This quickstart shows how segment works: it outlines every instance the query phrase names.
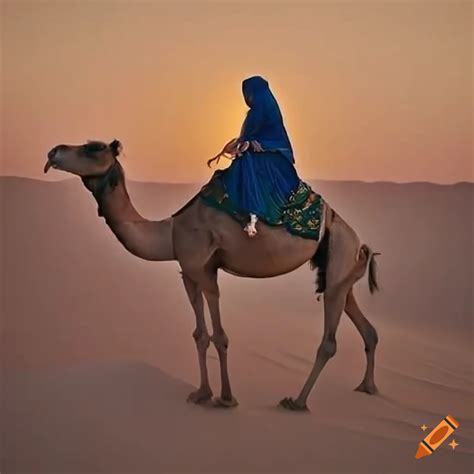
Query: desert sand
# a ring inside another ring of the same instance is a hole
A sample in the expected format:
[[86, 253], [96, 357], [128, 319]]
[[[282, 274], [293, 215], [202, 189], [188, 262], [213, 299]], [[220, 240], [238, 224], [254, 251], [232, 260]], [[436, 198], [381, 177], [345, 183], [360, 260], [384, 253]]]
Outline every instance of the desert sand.
[[[367, 473], [469, 473], [473, 472], [474, 426], [472, 337], [473, 295], [473, 184], [454, 185], [333, 182], [311, 183], [380, 255], [379, 266], [380, 293], [370, 296], [365, 279], [357, 284], [356, 293], [366, 314], [380, 333], [375, 372], [380, 395], [372, 396], [352, 391], [361, 381], [366, 361], [362, 341], [346, 316], [337, 334], [338, 352], [324, 370], [310, 398], [310, 413], [291, 413], [276, 407], [280, 398], [297, 395], [309, 371], [322, 333], [322, 306], [314, 296], [314, 275], [306, 264], [292, 274], [265, 280], [243, 279], [220, 273], [222, 317], [230, 340], [229, 359], [231, 382], [240, 406], [230, 411], [186, 404], [186, 397], [198, 381], [197, 358], [193, 339], [194, 317], [183, 288], [177, 263], [150, 263], [137, 259], [123, 249], [97, 214], [95, 203], [76, 178], [57, 183], [1, 177], [2, 279], [0, 413], [0, 470], [2, 474], [16, 472], [104, 472]], [[135, 205], [147, 218], [165, 218], [192, 197], [200, 186], [143, 183], [128, 184]], [[460, 444], [454, 451], [445, 443], [432, 456], [415, 461], [416, 447], [426, 434], [419, 428], [424, 423], [431, 429], [449, 413], [461, 423], [453, 437]], [[209, 365], [214, 394], [219, 392], [218, 361], [211, 347]]]

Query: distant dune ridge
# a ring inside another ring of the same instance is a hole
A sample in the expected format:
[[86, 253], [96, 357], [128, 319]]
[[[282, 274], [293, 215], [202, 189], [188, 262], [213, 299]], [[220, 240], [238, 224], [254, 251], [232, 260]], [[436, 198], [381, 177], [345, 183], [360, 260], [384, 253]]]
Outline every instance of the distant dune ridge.
[[[360, 337], [344, 315], [338, 335], [338, 354], [329, 362], [310, 399], [311, 415], [286, 413], [275, 407], [282, 396], [295, 395], [312, 364], [322, 331], [322, 306], [314, 297], [314, 275], [306, 265], [291, 274], [266, 280], [243, 279], [220, 273], [222, 316], [230, 340], [229, 359], [232, 381], [240, 406], [234, 411], [216, 411], [184, 403], [199, 376], [193, 339], [194, 317], [182, 285], [177, 262], [155, 263], [141, 261], [126, 252], [97, 215], [95, 203], [77, 179], [53, 183], [4, 176], [0, 180], [1, 205], [2, 283], [1, 341], [0, 472], [10, 472], [427, 472], [472, 473], [474, 445], [472, 338], [474, 252], [473, 248], [474, 184], [464, 183], [453, 185], [340, 182], [310, 182], [374, 250], [382, 253], [378, 260], [381, 292], [370, 297], [365, 280], [355, 287], [364, 310], [379, 332], [380, 341], [376, 364], [376, 380], [382, 395], [373, 397], [352, 391], [363, 374], [365, 364]], [[128, 186], [133, 201], [144, 217], [166, 218], [196, 193], [200, 186], [130, 182]], [[449, 413], [461, 423], [454, 437], [459, 444], [455, 452], [447, 445], [428, 458], [415, 462], [415, 450], [424, 433], [418, 427], [424, 423], [431, 428]], [[218, 390], [218, 364], [212, 349], [209, 362], [213, 389]]]

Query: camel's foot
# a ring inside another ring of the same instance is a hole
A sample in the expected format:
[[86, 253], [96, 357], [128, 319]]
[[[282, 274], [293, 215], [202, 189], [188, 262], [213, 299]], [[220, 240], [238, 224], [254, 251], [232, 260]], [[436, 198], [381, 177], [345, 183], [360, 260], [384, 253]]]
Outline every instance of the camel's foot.
[[357, 391], [362, 392], [374, 395], [378, 393], [378, 390], [374, 382], [371, 383], [363, 381], [363, 382], [353, 390]]
[[198, 404], [204, 403], [212, 399], [213, 394], [211, 389], [209, 388], [201, 388], [189, 394], [188, 399], [187, 397], [187, 402], [191, 403]]
[[213, 399], [213, 404], [215, 407], [224, 408], [232, 408], [237, 406], [238, 404], [237, 400], [233, 397], [230, 399], [225, 399], [221, 397], [216, 397], [214, 398]]
[[280, 406], [288, 410], [297, 411], [309, 411], [307, 405], [297, 401], [290, 397], [285, 397], [284, 399], [280, 401], [279, 406]]

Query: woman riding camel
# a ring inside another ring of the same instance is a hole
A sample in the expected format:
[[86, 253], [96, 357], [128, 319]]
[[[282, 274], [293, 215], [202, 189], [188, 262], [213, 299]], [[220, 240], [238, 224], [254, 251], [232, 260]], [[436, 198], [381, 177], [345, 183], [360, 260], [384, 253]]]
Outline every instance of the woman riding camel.
[[293, 165], [294, 161], [292, 146], [285, 128], [279, 106], [269, 87], [268, 82], [260, 76], [253, 76], [243, 81], [242, 88], [244, 98], [249, 110], [241, 129], [240, 136], [228, 142], [219, 154], [207, 162], [208, 166], [215, 160], [219, 161], [221, 155], [233, 159], [232, 165], [221, 173], [220, 178], [230, 201], [238, 208], [250, 215], [250, 221], [244, 229], [251, 238], [257, 233], [255, 225], [259, 217], [270, 224], [279, 221], [282, 209], [287, 204], [290, 194], [297, 189], [300, 181]]

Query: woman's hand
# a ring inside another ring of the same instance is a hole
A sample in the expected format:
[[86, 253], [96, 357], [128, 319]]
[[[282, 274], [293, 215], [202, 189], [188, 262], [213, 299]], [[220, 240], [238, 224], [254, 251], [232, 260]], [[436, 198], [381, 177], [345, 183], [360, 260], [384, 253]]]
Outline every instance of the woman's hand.
[[238, 143], [236, 150], [236, 155], [239, 156], [246, 151], [247, 151], [250, 145], [250, 142], [248, 141], [245, 141]]
[[236, 153], [238, 146], [238, 138], [234, 138], [228, 142], [224, 147], [222, 151], [222, 153], [233, 155]]
[[229, 157], [232, 159], [238, 153], [238, 149], [239, 145], [238, 138], [234, 138], [228, 142], [223, 148], [221, 152], [212, 158], [207, 161], [207, 165], [210, 169], [212, 162], [213, 162], [217, 160], [217, 164], [219, 163], [220, 159], [222, 156]]
[[250, 141], [244, 141], [240, 143], [237, 145], [236, 154], [238, 156], [245, 152], [250, 148], [255, 152], [263, 152], [264, 150], [260, 143], [256, 140], [252, 140]]
[[256, 140], [252, 140], [250, 143], [252, 147], [253, 151], [258, 152], [263, 152], [264, 150], [260, 143]]
[[224, 146], [221, 152], [214, 157], [207, 161], [207, 166], [211, 167], [212, 162], [217, 161], [217, 165], [218, 164], [222, 156], [232, 159], [236, 156], [239, 156], [250, 148], [255, 152], [263, 152], [264, 150], [261, 145], [257, 140], [239, 142], [239, 138], [233, 138]]

